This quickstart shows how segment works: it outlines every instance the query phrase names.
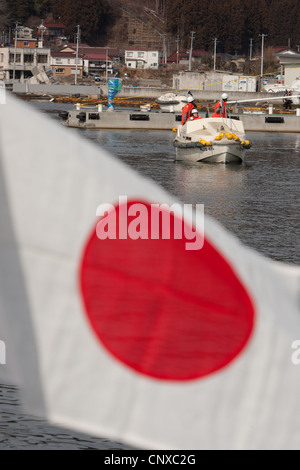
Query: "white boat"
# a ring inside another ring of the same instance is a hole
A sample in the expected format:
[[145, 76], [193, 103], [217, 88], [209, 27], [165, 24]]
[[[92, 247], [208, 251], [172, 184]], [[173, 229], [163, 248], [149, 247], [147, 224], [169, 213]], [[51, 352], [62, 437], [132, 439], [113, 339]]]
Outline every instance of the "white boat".
[[183, 107], [187, 104], [187, 97], [182, 95], [178, 95], [174, 93], [167, 93], [157, 98], [156, 103], [160, 105], [160, 110], [163, 112], [181, 112]]
[[282, 99], [288, 98], [285, 94], [286, 91], [291, 93], [293, 95], [289, 97], [291, 98], [294, 105], [299, 105], [300, 103], [300, 77], [298, 77], [292, 82], [290, 87], [286, 87], [285, 85], [279, 84], [274, 84], [266, 85], [263, 89], [269, 93], [281, 93], [282, 95]]
[[246, 148], [250, 148], [251, 144], [246, 138], [242, 121], [229, 118], [217, 118], [211, 117], [195, 120], [190, 120], [184, 125], [178, 127], [174, 145], [176, 149], [176, 160], [191, 162], [203, 162], [220, 163], [243, 162]]

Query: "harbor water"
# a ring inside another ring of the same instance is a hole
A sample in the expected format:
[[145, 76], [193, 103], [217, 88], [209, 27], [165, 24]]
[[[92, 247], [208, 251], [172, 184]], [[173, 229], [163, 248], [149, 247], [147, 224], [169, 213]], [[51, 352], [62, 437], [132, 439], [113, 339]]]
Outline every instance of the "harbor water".
[[[66, 128], [66, 132], [78, 132], [84, 138], [92, 141], [98, 146], [110, 152], [113, 158], [118, 158], [145, 176], [156, 182], [184, 203], [194, 204], [204, 204], [205, 214], [212, 216], [245, 244], [269, 258], [293, 265], [300, 265], [300, 134], [270, 133], [248, 133], [247, 137], [253, 145], [246, 153], [245, 162], [241, 164], [186, 164], [175, 162], [174, 135], [171, 131], [149, 131], [79, 130]], [[56, 427], [23, 414], [19, 402], [19, 391], [13, 387], [0, 385], [0, 449], [100, 449], [104, 450], [130, 449], [129, 446], [103, 439], [98, 439]], [[46, 102], [32, 102], [31, 105], [43, 112], [48, 113], [50, 118], [60, 122], [57, 111], [70, 109], [70, 105], [62, 105]]]

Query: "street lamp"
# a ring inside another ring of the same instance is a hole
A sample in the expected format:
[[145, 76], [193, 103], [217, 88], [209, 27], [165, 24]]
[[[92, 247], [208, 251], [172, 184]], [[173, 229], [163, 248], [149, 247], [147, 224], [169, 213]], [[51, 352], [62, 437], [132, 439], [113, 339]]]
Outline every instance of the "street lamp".
[[44, 21], [43, 19], [41, 24], [38, 28], [41, 32], [41, 48], [43, 48], [43, 40], [44, 34], [47, 28], [45, 27], [43, 23]]

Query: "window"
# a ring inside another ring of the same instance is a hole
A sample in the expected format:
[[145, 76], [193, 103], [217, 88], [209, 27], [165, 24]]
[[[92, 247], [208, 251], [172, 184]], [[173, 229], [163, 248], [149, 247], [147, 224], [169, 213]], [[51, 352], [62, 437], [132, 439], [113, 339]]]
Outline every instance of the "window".
[[62, 62], [61, 58], [56, 58], [55, 60], [57, 64], [63, 63]]
[[24, 47], [29, 47], [29, 41], [24, 41]]
[[33, 63], [34, 59], [34, 58], [33, 54], [24, 54], [24, 63]]
[[55, 68], [55, 73], [61, 74], [59, 73], [64, 73], [65, 69], [63, 68]]
[[144, 52], [138, 52], [138, 57], [140, 58], [144, 57]]
[[156, 51], [155, 53], [154, 51], [152, 54], [153, 57], [156, 57], [157, 55]]
[[47, 63], [47, 55], [45, 55], [39, 54], [37, 57], [37, 62], [40, 63]]
[[128, 57], [133, 57], [133, 52], [127, 52], [126, 55]]
[[[10, 65], [12, 63], [14, 63], [14, 53], [10, 53], [9, 56], [9, 61]], [[21, 54], [19, 53], [17, 54], [16, 55], [16, 63], [20, 63], [21, 61]]]
[[4, 60], [4, 55], [2, 52], [0, 55], [0, 62], [3, 62]]

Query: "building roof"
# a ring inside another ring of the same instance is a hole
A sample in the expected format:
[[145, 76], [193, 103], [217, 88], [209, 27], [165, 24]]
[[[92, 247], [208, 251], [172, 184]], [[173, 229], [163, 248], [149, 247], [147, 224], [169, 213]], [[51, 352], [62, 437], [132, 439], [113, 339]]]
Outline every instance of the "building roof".
[[137, 51], [138, 52], [146, 52], [148, 51], [159, 52], [159, 49], [157, 48], [131, 48], [127, 47], [129, 48], [125, 48], [125, 52]]
[[[194, 49], [192, 52], [192, 58], [194, 58], [201, 57], [207, 53], [204, 49]], [[178, 60], [187, 60], [189, 57], [189, 51], [185, 51], [187, 52], [179, 52], [178, 55]], [[167, 62], [176, 62], [177, 60], [177, 52], [173, 52], [167, 59]]]
[[17, 40], [18, 41], [32, 41], [34, 42], [38, 40], [35, 38], [18, 37]]
[[[68, 43], [63, 47], [69, 47], [75, 50], [77, 46], [77, 43]], [[80, 43], [79, 46], [79, 48], [92, 47], [87, 44], [85, 43]]]
[[[173, 52], [167, 59], [167, 62], [177, 62], [177, 52]], [[179, 52], [178, 55], [178, 59], [179, 61], [183, 59], [188, 59], [189, 55], [189, 54], [181, 52]]]
[[272, 48], [273, 54], [281, 53], [281, 52], [286, 51], [290, 51], [297, 52], [295, 51], [290, 47], [288, 46], [273, 46]]
[[278, 52], [276, 55], [276, 56], [281, 57], [291, 57], [299, 58], [300, 56], [300, 54], [297, 52], [293, 50], [283, 50], [282, 52]]
[[82, 54], [85, 59], [94, 60], [92, 59], [99, 60], [106, 60], [107, 57], [107, 60], [111, 60], [111, 58], [105, 54], [94, 54], [96, 53], [90, 54], [86, 54], [84, 53]]
[[[192, 57], [201, 57], [207, 53], [204, 49], [193, 49], [192, 52]], [[188, 49], [187, 53], [188, 55], [190, 51]]]
[[[54, 57], [59, 57], [72, 58], [76, 57], [76, 53], [75, 52], [71, 52], [55, 51], [51, 51], [51, 56]], [[82, 58], [83, 56], [84, 55], [80, 54], [77, 56]]]
[[57, 28], [62, 29], [66, 29], [66, 26], [62, 23], [48, 22], [44, 22], [44, 26], [49, 29], [53, 29]]

